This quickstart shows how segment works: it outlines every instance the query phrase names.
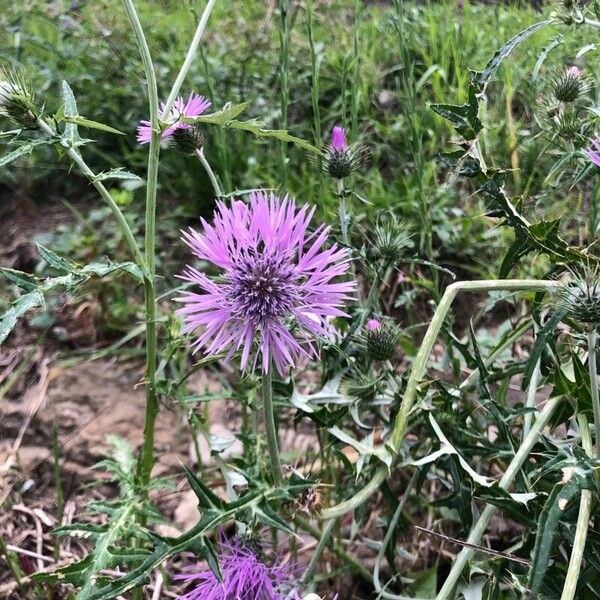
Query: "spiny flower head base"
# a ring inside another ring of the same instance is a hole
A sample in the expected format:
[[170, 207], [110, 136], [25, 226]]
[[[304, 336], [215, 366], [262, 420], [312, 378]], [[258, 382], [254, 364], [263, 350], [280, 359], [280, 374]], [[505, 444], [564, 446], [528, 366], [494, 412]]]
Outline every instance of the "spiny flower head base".
[[34, 102], [35, 98], [33, 93], [29, 88], [23, 76], [17, 71], [13, 69], [5, 67], [0, 67], [0, 115], [8, 117], [19, 126], [30, 129], [37, 127], [37, 119], [39, 115], [39, 111]]
[[[162, 140], [170, 138], [180, 129], [192, 129], [191, 125], [178, 121], [182, 117], [195, 117], [201, 115], [211, 106], [211, 102], [202, 96], [192, 93], [186, 102], [183, 97], [178, 97], [175, 101], [168, 115], [165, 115], [166, 102], [162, 102], [160, 107], [159, 118], [170, 125], [162, 131], [161, 136]], [[137, 141], [141, 144], [145, 144], [150, 143], [152, 135], [152, 126], [151, 122], [147, 120], [143, 120], [138, 127], [137, 136]]]
[[364, 338], [367, 354], [373, 360], [383, 361], [392, 359], [395, 355], [401, 331], [390, 319], [380, 320], [372, 318], [366, 322]]
[[366, 148], [361, 144], [348, 145], [346, 138], [346, 133], [344, 128], [339, 126], [334, 126], [332, 133], [331, 142], [323, 147], [321, 152], [324, 171], [333, 178], [338, 179], [343, 179], [359, 169], [365, 161], [367, 156]]
[[298, 210], [293, 200], [259, 192], [250, 195], [250, 205], [234, 200], [229, 207], [223, 202], [218, 202], [212, 226], [202, 219], [203, 234], [191, 229], [183, 234], [183, 238], [197, 258], [213, 264], [221, 270], [221, 276], [213, 281], [193, 267], [187, 267], [181, 278], [198, 286], [201, 292], [185, 292], [177, 300], [185, 305], [177, 311], [184, 319], [184, 334], [200, 329], [199, 336], [194, 343], [194, 352], [203, 347], [207, 356], [226, 351], [228, 360], [241, 349], [241, 368], [245, 369], [250, 362], [255, 369], [260, 357], [263, 372], [268, 372], [272, 362], [282, 376], [300, 358], [318, 357], [317, 339], [322, 338], [331, 340], [338, 334], [329, 322], [331, 318], [347, 316], [343, 309], [345, 302], [351, 299], [356, 286], [355, 281], [338, 281], [349, 270], [349, 253], [335, 245], [326, 248], [329, 227], [319, 226], [312, 234], [307, 231], [315, 209], [304, 206]]
[[553, 94], [556, 100], [563, 103], [570, 103], [574, 102], [590, 89], [590, 83], [583, 71], [576, 66], [572, 66], [565, 69], [561, 72], [555, 75], [553, 79]]
[[292, 584], [293, 576], [289, 567], [276, 561], [270, 567], [261, 561], [254, 550], [249, 546], [243, 544], [238, 540], [227, 542], [222, 540], [220, 553], [218, 559], [223, 581], [218, 580], [214, 573], [207, 567], [201, 570], [175, 576], [177, 580], [189, 582], [194, 584], [194, 588], [183, 596], [179, 596], [178, 600], [285, 600], [286, 598], [299, 599], [298, 593], [293, 590]]
[[595, 325], [600, 324], [600, 273], [598, 267], [586, 266], [582, 273], [572, 272], [572, 279], [561, 287], [559, 294], [569, 315], [574, 319], [584, 324]]

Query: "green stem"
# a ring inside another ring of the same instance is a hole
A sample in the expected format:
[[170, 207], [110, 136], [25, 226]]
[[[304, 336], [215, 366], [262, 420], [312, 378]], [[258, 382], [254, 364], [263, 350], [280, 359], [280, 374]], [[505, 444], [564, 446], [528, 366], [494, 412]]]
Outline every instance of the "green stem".
[[[387, 444], [397, 460], [407, 427], [409, 416], [413, 408], [420, 382], [426, 371], [429, 357], [436, 339], [454, 299], [460, 291], [480, 292], [491, 291], [528, 291], [549, 290], [557, 287], [556, 281], [544, 280], [484, 280], [457, 282], [452, 284], [447, 287], [433, 316], [414, 362], [400, 408], [394, 422], [392, 432]], [[338, 517], [353, 510], [372, 495], [387, 477], [388, 473], [388, 467], [384, 465], [375, 472], [373, 477], [359, 492], [349, 499], [333, 507], [325, 509], [322, 514], [323, 519]]]
[[[540, 366], [540, 359], [538, 359], [535, 365], [528, 388], [525, 407], [531, 409], [536, 408], [536, 402], [537, 390], [541, 373]], [[524, 417], [523, 430], [523, 437], [525, 437], [531, 428], [533, 417], [533, 412], [527, 412]]]
[[147, 173], [145, 228], [145, 261], [147, 272], [144, 282], [145, 300], [146, 346], [146, 403], [142, 449], [138, 465], [138, 475], [140, 482], [146, 493], [154, 462], [155, 419], [159, 409], [156, 393], [156, 356], [157, 346], [156, 323], [155, 274], [155, 247], [156, 205], [158, 170], [160, 149], [160, 135], [158, 117], [158, 96], [156, 79], [152, 60], [143, 29], [132, 0], [122, 0], [135, 36], [145, 72], [149, 106], [150, 121], [152, 128]]
[[208, 0], [207, 4], [202, 14], [195, 33], [183, 63], [178, 74], [165, 104], [164, 115], [168, 115], [171, 110], [187, 74], [196, 57], [196, 53], [211, 13], [216, 3], [216, 0]]
[[[556, 397], [547, 402], [543, 410], [533, 424], [531, 429], [512, 459], [499, 483], [499, 487], [505, 491], [509, 488], [531, 451], [561, 400]], [[465, 546], [458, 555], [442, 587], [435, 600], [448, 600], [455, 596], [452, 595], [459, 580], [463, 570], [475, 552], [474, 548]], [[471, 531], [467, 539], [467, 543], [475, 546], [479, 544], [496, 509], [493, 505], [488, 504], [483, 511], [477, 522]]]
[[[289, 82], [289, 0], [279, 0], [279, 30], [280, 52], [280, 102], [281, 117], [280, 128], [286, 130], [288, 129]], [[282, 140], [279, 150], [279, 185], [284, 187], [286, 182], [287, 176], [286, 151], [287, 144]]]
[[[579, 512], [576, 527], [572, 551], [561, 597], [561, 600], [574, 600], [577, 588], [587, 537], [591, 514], [592, 500], [592, 491], [583, 489], [581, 493]], [[582, 445], [589, 458], [593, 457], [592, 440], [588, 421], [586, 415], [578, 414], [578, 420], [582, 441]]]
[[[369, 570], [364, 567], [360, 562], [347, 553], [341, 545], [330, 538], [327, 544], [336, 555], [339, 558], [345, 562], [356, 572], [361, 575], [362, 578], [371, 583], [373, 582], [373, 578]], [[305, 519], [298, 515], [294, 516], [294, 522], [300, 527], [312, 535], [316, 539], [321, 539], [322, 533], [320, 530], [313, 526]]]
[[399, 519], [405, 507], [412, 490], [416, 484], [420, 474], [420, 470], [416, 469], [408, 483], [403, 496], [396, 509], [388, 526], [378, 554], [373, 572], [374, 586], [379, 598], [385, 598], [389, 600], [398, 600], [404, 597], [387, 592], [381, 585], [379, 574], [381, 564], [385, 555], [386, 549], [395, 531]]
[[313, 574], [323, 552], [326, 546], [328, 545], [331, 534], [338, 520], [336, 519], [330, 519], [325, 525], [318, 539], [318, 543], [313, 553], [305, 571], [301, 578], [300, 583], [302, 585], [306, 585], [308, 581]]
[[344, 190], [344, 184], [343, 179], [337, 179], [337, 191], [339, 199], [339, 215], [340, 225], [342, 240], [345, 246], [348, 247], [350, 246], [349, 242], [348, 225], [348, 218], [345, 195]]
[[278, 445], [278, 438], [274, 412], [272, 388], [272, 364], [268, 372], [262, 374], [262, 396], [267, 442], [272, 474], [275, 485], [279, 486], [283, 484], [283, 472], [280, 459]]
[[201, 149], [196, 150], [196, 154], [206, 172], [208, 176], [214, 191], [217, 198], [221, 198], [223, 195], [221, 190], [217, 179], [210, 165], [206, 159], [202, 147]]
[[[75, 149], [71, 148], [67, 150], [67, 154], [71, 160], [75, 163], [81, 172], [92, 184], [109, 207], [115, 218], [119, 227], [123, 234], [132, 256], [136, 263], [142, 268], [144, 268], [144, 260], [134, 236], [121, 210], [105, 187], [101, 182], [96, 180], [96, 174], [92, 171], [79, 153]], [[55, 132], [49, 124], [42, 119], [38, 119], [38, 125], [40, 129], [50, 136], [54, 136]]]
[[594, 438], [595, 444], [593, 457], [597, 459], [599, 455], [600, 417], [600, 403], [597, 376], [596, 351], [598, 335], [595, 328], [589, 331], [587, 336], [588, 346], [588, 365], [590, 381], [591, 395], [593, 412], [594, 428]]

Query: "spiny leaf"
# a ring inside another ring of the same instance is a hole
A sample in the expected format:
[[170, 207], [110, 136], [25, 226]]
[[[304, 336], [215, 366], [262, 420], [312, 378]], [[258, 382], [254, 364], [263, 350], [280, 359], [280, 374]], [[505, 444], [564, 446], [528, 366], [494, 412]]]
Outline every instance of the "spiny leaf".
[[40, 280], [35, 275], [28, 273], [5, 267], [0, 267], [0, 273], [7, 279], [22, 289], [29, 292], [40, 286]]
[[527, 39], [532, 35], [541, 29], [552, 23], [554, 19], [543, 20], [528, 27], [524, 30], [520, 32], [505, 43], [494, 55], [490, 60], [482, 72], [473, 74], [473, 80], [477, 85], [482, 86], [488, 83], [491, 78], [495, 73], [502, 62], [518, 45]]
[[[64, 119], [69, 118], [78, 118], [79, 116], [77, 105], [72, 89], [66, 81], [62, 81], [61, 86], [61, 90], [63, 101], [63, 105]], [[62, 136], [62, 145], [68, 148], [74, 148], [82, 143], [82, 139], [79, 135], [77, 125], [74, 123], [67, 123]]]
[[185, 473], [191, 487], [198, 499], [200, 508], [207, 509], [223, 509], [225, 505], [224, 501], [219, 498], [185, 465], [184, 466]]
[[106, 172], [101, 172], [95, 175], [92, 179], [94, 181], [101, 181], [113, 179], [120, 180], [124, 180], [143, 181], [139, 176], [128, 171], [122, 168], [115, 168], [117, 169], [112, 169]]
[[37, 290], [33, 290], [16, 299], [9, 310], [0, 318], [0, 344], [2, 344], [9, 334], [14, 328], [19, 318], [28, 311], [36, 307], [44, 305], [44, 299], [42, 294]]
[[266, 129], [264, 123], [257, 119], [245, 121], [232, 120], [227, 124], [227, 128], [236, 129], [247, 131], [252, 133], [258, 137], [269, 138], [275, 138], [282, 141], [292, 143], [299, 146], [312, 153], [319, 154], [320, 150], [316, 147], [308, 142], [290, 134], [285, 130], [278, 130]]
[[86, 118], [78, 115], [64, 115], [59, 119], [69, 124], [77, 125], [89, 128], [103, 131], [119, 135], [125, 135], [124, 133], [114, 128], [104, 124]]
[[0, 167], [4, 166], [14, 161], [22, 156], [30, 154], [33, 150], [35, 148], [42, 145], [46, 145], [54, 143], [54, 140], [44, 139], [42, 140], [36, 140], [28, 142], [20, 146], [8, 154], [0, 158]]
[[206, 114], [193, 117], [181, 117], [181, 122], [188, 124], [202, 123], [220, 125], [227, 125], [232, 120], [236, 118], [246, 110], [250, 103], [250, 101], [249, 101], [235, 105], [228, 103], [220, 110], [214, 113]]

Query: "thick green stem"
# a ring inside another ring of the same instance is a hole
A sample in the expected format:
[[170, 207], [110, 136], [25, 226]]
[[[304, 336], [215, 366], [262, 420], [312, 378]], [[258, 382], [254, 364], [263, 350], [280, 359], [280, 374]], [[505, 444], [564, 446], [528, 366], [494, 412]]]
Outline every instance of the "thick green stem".
[[[592, 492], [589, 490], [582, 490], [581, 494], [579, 511], [571, 556], [565, 581], [561, 597], [561, 600], [574, 600], [577, 588], [587, 537], [591, 514], [592, 500]], [[578, 414], [578, 421], [584, 450], [590, 459], [593, 455], [592, 440], [588, 421], [586, 415]]]
[[272, 389], [272, 365], [267, 373], [263, 373], [262, 380], [262, 396], [267, 442], [272, 474], [275, 485], [280, 486], [283, 482], [283, 472], [279, 454], [277, 430], [275, 420]]
[[206, 159], [202, 147], [196, 151], [196, 154], [206, 172], [208, 176], [214, 191], [217, 198], [221, 198], [223, 195], [217, 179], [210, 165]]
[[[121, 210], [104, 185], [96, 179], [96, 174], [92, 171], [79, 153], [75, 149], [71, 148], [67, 150], [67, 154], [71, 160], [75, 163], [81, 172], [92, 184], [109, 207], [115, 218], [123, 235], [131, 253], [133, 260], [142, 268], [144, 268], [144, 260], [134, 236]], [[42, 119], [38, 119], [38, 125], [40, 129], [50, 136], [54, 136], [55, 132], [49, 124]]]
[[[387, 444], [394, 454], [395, 460], [397, 460], [407, 427], [409, 416], [413, 408], [420, 382], [426, 371], [429, 357], [438, 334], [455, 297], [461, 291], [479, 292], [492, 291], [529, 291], [550, 290], [557, 286], [556, 281], [544, 280], [484, 280], [480, 281], [467, 281], [454, 283], [447, 287], [443, 296], [433, 316], [412, 367], [403, 400], [393, 425], [392, 432]], [[386, 478], [388, 474], [388, 466], [382, 466], [375, 473], [372, 479], [356, 494], [351, 498], [337, 505], [323, 511], [322, 518], [327, 519], [338, 517], [353, 510], [372, 495]]]
[[[540, 367], [540, 359], [538, 359], [536, 363], [532, 374], [527, 393], [526, 404], [525, 403], [526, 408], [533, 409], [536, 407], [536, 402], [537, 390], [541, 372]], [[523, 437], [525, 437], [531, 428], [533, 417], [533, 412], [527, 412], [524, 417], [523, 432]]]
[[338, 179], [337, 185], [338, 189], [339, 205], [339, 216], [342, 241], [346, 247], [349, 247], [348, 218], [345, 194], [344, 189], [344, 183], [342, 179]]
[[591, 395], [593, 412], [594, 426], [594, 438], [595, 446], [593, 452], [593, 457], [597, 459], [599, 454], [600, 420], [600, 403], [598, 387], [597, 374], [596, 351], [598, 335], [595, 328], [588, 332], [587, 340], [588, 342], [588, 365], [590, 381]]
[[132, 0], [122, 0], [135, 36], [145, 72], [149, 106], [150, 121], [152, 128], [147, 173], [145, 228], [145, 243], [144, 250], [147, 273], [144, 281], [145, 299], [146, 345], [146, 403], [143, 440], [142, 449], [138, 465], [138, 476], [142, 486], [147, 488], [154, 463], [154, 442], [155, 422], [159, 407], [156, 395], [156, 352], [157, 348], [156, 325], [155, 272], [155, 235], [157, 186], [160, 145], [160, 135], [158, 117], [158, 94], [155, 74], [151, 56], [139, 18]]
[[196, 53], [204, 32], [211, 13], [216, 3], [216, 0], [209, 0], [202, 14], [193, 38], [183, 63], [178, 74], [165, 104], [164, 115], [168, 115], [171, 110], [187, 74], [196, 57]]
[[[504, 490], [508, 489], [512, 483], [553, 414], [560, 402], [560, 398], [553, 398], [547, 402], [543, 410], [535, 421], [530, 431], [523, 441], [509, 465], [499, 483], [499, 487]], [[449, 600], [460, 578], [462, 572], [468, 562], [475, 552], [474, 548], [465, 546], [458, 555], [449, 574], [435, 600]], [[473, 546], [479, 544], [496, 509], [494, 505], [487, 505], [467, 538], [467, 543]]]

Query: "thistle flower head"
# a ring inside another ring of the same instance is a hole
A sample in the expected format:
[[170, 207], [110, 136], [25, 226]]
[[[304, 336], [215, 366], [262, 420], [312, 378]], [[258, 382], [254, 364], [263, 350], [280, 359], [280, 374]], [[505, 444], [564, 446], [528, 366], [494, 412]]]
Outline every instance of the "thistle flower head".
[[323, 147], [321, 151], [322, 163], [324, 171], [333, 178], [338, 179], [342, 179], [350, 175], [361, 167], [364, 163], [368, 154], [365, 147], [361, 143], [349, 145], [346, 139], [346, 133], [344, 128], [340, 126], [335, 126], [332, 131], [331, 142]]
[[[159, 115], [159, 119], [169, 124], [167, 128], [162, 131], [161, 136], [162, 140], [172, 137], [177, 130], [184, 129], [192, 129], [191, 125], [179, 121], [181, 117], [195, 117], [201, 115], [211, 106], [211, 102], [205, 98], [192, 92], [186, 102], [183, 97], [178, 97], [175, 101], [168, 115], [165, 115], [166, 103], [162, 102], [160, 108]], [[142, 144], [150, 143], [152, 135], [152, 126], [150, 121], [146, 120], [142, 120], [137, 131], [137, 141]]]
[[0, 115], [8, 117], [18, 125], [27, 128], [35, 128], [37, 125], [37, 119], [39, 115], [39, 111], [34, 102], [34, 95], [21, 73], [11, 68], [5, 67], [0, 67]]
[[190, 127], [178, 127], [173, 133], [173, 139], [175, 143], [175, 147], [182, 153], [188, 155], [194, 155], [197, 151], [203, 147], [205, 139], [203, 131], [201, 127], [197, 125]]
[[399, 328], [389, 319], [382, 320], [374, 319], [369, 319], [366, 324], [364, 338], [367, 354], [373, 360], [389, 360], [393, 358], [396, 352], [398, 343], [401, 333]]
[[222, 540], [218, 559], [223, 581], [218, 580], [214, 573], [207, 567], [191, 572], [175, 576], [175, 579], [193, 584], [193, 589], [178, 598], [178, 600], [284, 600], [289, 597], [299, 599], [299, 594], [293, 590], [293, 574], [289, 566], [276, 559], [270, 566], [261, 560], [253, 548], [237, 540], [229, 541]]
[[563, 284], [559, 290], [559, 295], [569, 315], [574, 319], [584, 324], [595, 325], [600, 324], [600, 269], [596, 266], [587, 265], [578, 271], [571, 271], [571, 276], [570, 280]]
[[348, 146], [346, 139], [346, 133], [344, 128], [340, 126], [333, 126], [331, 141], [330, 145], [333, 150], [338, 152], [347, 150]]
[[405, 257], [407, 251], [412, 245], [412, 228], [392, 215], [386, 218], [382, 218], [376, 223], [374, 231], [368, 251], [369, 258], [375, 260], [382, 260], [392, 264]]
[[585, 153], [588, 157], [595, 165], [600, 167], [600, 136], [591, 141], [591, 146], [585, 150]]
[[552, 78], [552, 90], [554, 98], [558, 101], [564, 103], [573, 103], [589, 90], [590, 86], [590, 82], [581, 69], [576, 66], [571, 66], [556, 74]]
[[235, 199], [230, 206], [218, 201], [212, 226], [202, 219], [203, 233], [191, 229], [183, 234], [183, 238], [197, 258], [211, 263], [221, 271], [220, 278], [212, 280], [192, 267], [187, 267], [181, 278], [197, 286], [200, 290], [185, 292], [177, 300], [185, 305], [177, 311], [184, 319], [184, 334], [200, 329], [199, 335], [194, 344], [194, 352], [203, 347], [207, 355], [226, 351], [228, 360], [241, 349], [241, 368], [245, 369], [250, 361], [254, 369], [261, 358], [263, 372], [268, 372], [272, 362], [282, 376], [295, 362], [297, 357], [318, 357], [317, 338], [332, 339], [338, 334], [330, 322], [330, 318], [347, 316], [342, 308], [356, 287], [355, 281], [338, 281], [349, 270], [349, 253], [335, 245], [326, 248], [329, 227], [320, 226], [313, 232], [307, 231], [315, 209], [304, 206], [298, 210], [293, 200], [259, 192], [251, 194], [249, 205]]

